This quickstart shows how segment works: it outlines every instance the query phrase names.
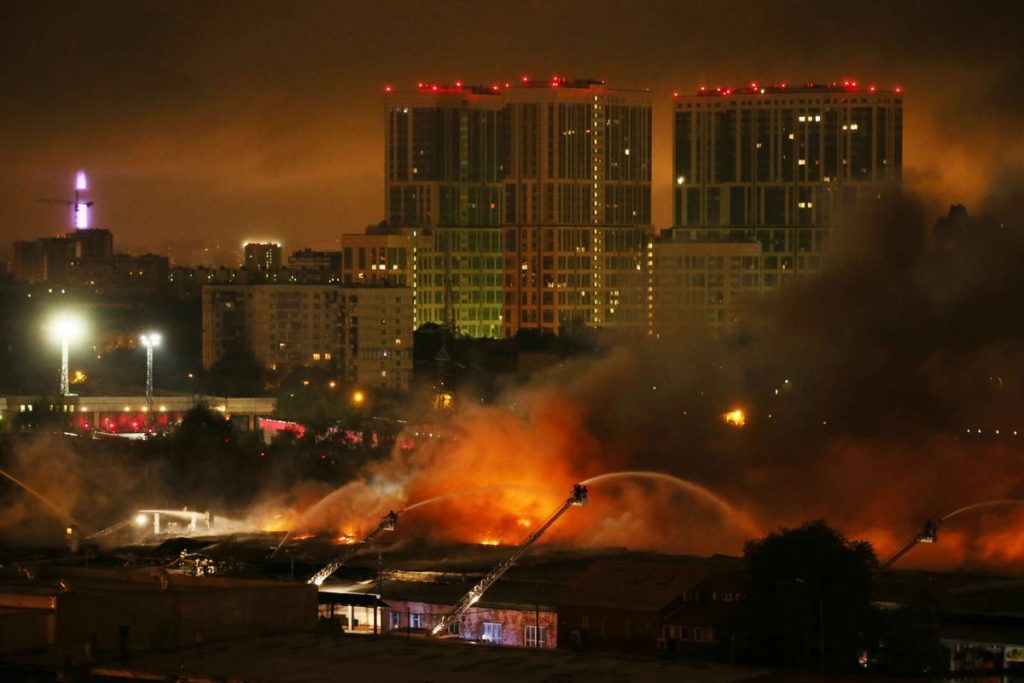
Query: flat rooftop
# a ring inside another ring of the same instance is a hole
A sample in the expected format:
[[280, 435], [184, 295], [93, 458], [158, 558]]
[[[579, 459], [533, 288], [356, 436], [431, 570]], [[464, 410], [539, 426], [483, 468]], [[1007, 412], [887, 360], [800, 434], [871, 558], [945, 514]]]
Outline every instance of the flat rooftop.
[[471, 644], [456, 640], [434, 640], [423, 637], [302, 634], [237, 639], [167, 652], [140, 653], [120, 658], [92, 668], [93, 675], [136, 677], [187, 675], [192, 680], [236, 680], [316, 683], [342, 680], [372, 683], [418, 680], [452, 683], [551, 681], [584, 681], [598, 683], [626, 681], [698, 683], [742, 681], [761, 675], [762, 671], [713, 663], [576, 653], [557, 650], [531, 650]]

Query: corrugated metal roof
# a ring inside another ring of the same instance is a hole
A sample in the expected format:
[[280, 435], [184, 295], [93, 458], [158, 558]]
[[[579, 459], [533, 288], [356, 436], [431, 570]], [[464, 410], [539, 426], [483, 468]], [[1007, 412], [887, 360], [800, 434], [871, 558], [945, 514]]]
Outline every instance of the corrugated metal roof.
[[658, 611], [711, 573], [709, 568], [691, 565], [610, 561], [596, 563], [578, 577], [560, 604], [565, 605], [646, 611]]

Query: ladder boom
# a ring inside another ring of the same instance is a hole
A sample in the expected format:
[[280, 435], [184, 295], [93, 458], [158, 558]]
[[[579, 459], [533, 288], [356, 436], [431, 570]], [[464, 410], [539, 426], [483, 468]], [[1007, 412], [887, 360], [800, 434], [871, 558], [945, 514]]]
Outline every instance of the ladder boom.
[[431, 635], [437, 635], [447, 630], [454, 621], [464, 612], [478, 602], [488, 588], [503, 576], [528, 549], [571, 507], [584, 505], [587, 500], [587, 488], [578, 484], [574, 486], [572, 494], [542, 525], [528, 535], [513, 552], [510, 556], [500, 563], [466, 593], [452, 609], [432, 628]]
[[365, 546], [372, 542], [382, 531], [393, 531], [396, 527], [398, 515], [392, 511], [382, 519], [378, 526], [364, 537], [359, 543], [350, 545], [345, 551], [308, 579], [307, 584], [319, 586], [350, 559], [354, 555]]

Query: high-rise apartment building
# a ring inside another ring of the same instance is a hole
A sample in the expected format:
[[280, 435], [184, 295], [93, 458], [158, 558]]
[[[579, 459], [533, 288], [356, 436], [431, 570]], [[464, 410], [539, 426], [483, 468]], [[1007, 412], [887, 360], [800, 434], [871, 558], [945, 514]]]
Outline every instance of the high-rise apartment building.
[[645, 328], [643, 294], [629, 294], [633, 278], [646, 282], [641, 265], [650, 222], [651, 108], [647, 91], [609, 90], [601, 81], [555, 79], [488, 86], [420, 84], [415, 92], [387, 95], [386, 214], [392, 228], [415, 228], [434, 238], [431, 258], [419, 257], [416, 275], [418, 322], [441, 321], [447, 304], [461, 330], [484, 336], [511, 335], [523, 327], [556, 331], [582, 325]]
[[763, 246], [764, 287], [774, 288], [793, 275], [817, 269], [828, 250], [831, 230], [838, 229], [849, 211], [865, 205], [902, 180], [902, 95], [899, 89], [885, 90], [848, 81], [823, 85], [756, 85], [734, 89], [701, 89], [695, 96], [675, 97], [673, 170], [675, 239], [691, 241], [756, 240]]
[[504, 99], [501, 89], [457, 84], [453, 86], [420, 84], [414, 92], [389, 93], [387, 98], [386, 173], [385, 199], [387, 223], [393, 227], [500, 226], [502, 185], [506, 173], [509, 142]]

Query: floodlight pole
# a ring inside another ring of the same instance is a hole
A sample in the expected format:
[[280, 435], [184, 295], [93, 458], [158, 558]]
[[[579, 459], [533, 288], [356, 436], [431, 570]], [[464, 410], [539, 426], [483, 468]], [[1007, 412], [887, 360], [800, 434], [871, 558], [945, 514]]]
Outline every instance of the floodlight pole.
[[68, 336], [66, 333], [61, 336], [61, 358], [60, 381], [60, 389], [62, 398], [66, 398], [70, 395], [69, 378], [69, 341]]
[[153, 398], [153, 345], [151, 344], [146, 345], [147, 362], [146, 385], [146, 404], [150, 411], [152, 410]]

